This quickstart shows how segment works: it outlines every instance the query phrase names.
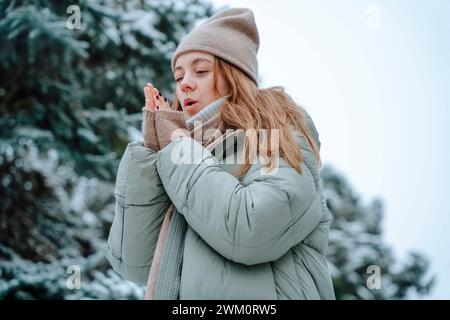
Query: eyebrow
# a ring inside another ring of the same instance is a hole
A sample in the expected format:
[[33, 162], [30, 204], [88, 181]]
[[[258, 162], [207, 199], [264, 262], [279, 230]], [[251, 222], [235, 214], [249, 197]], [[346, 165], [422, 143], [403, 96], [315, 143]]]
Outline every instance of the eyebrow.
[[[200, 62], [207, 62], [212, 64], [213, 62], [208, 59], [204, 58], [197, 58], [192, 61], [191, 65], [195, 65]], [[183, 68], [179, 66], [174, 69], [174, 72], [180, 69], [181, 69]]]

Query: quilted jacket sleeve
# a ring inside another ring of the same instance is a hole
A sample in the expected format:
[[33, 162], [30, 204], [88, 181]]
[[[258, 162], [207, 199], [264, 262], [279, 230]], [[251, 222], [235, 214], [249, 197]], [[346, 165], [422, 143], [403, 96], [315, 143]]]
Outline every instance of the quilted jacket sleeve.
[[109, 233], [107, 245], [107, 257], [114, 270], [126, 279], [142, 285], [146, 284], [159, 233], [165, 213], [170, 205], [170, 201], [159, 178], [156, 168], [157, 153], [151, 149], [144, 147], [142, 142], [135, 142], [129, 143], [122, 157], [118, 170], [114, 195], [116, 200], [115, 207], [115, 216]]
[[210, 246], [227, 259], [243, 264], [250, 265], [277, 260], [293, 246], [300, 242], [318, 225], [321, 218], [321, 199], [313, 178], [307, 167], [302, 163], [303, 174], [300, 174], [280, 160], [279, 168], [275, 174], [263, 174], [259, 164], [253, 164], [244, 181], [240, 182], [237, 178], [220, 168], [215, 157], [196, 141], [188, 137], [181, 137], [174, 140], [159, 152], [156, 166], [162, 183], [168, 195], [179, 212], [184, 215], [188, 223]]

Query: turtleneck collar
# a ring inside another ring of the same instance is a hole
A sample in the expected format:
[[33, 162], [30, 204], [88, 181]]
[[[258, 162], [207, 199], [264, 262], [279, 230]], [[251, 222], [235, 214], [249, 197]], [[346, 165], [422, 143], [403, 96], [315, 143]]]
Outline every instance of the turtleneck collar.
[[195, 121], [196, 122], [198, 122], [202, 125], [203, 125], [210, 120], [219, 114], [220, 110], [221, 107], [226, 100], [230, 95], [226, 95], [226, 96], [221, 97], [211, 103], [186, 121], [189, 130], [193, 130], [196, 125]]
[[206, 145], [220, 135], [225, 131], [221, 119], [220, 113], [221, 107], [226, 100], [230, 95], [226, 95], [212, 102], [204, 108], [199, 112], [187, 120], [186, 121], [187, 128], [189, 129], [192, 138], [204, 145]]

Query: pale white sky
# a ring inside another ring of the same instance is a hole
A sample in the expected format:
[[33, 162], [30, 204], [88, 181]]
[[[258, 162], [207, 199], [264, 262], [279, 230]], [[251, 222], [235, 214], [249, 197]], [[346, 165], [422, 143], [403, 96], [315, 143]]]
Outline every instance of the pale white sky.
[[305, 105], [315, 122], [322, 142], [321, 153], [324, 163], [329, 163], [346, 176], [351, 184], [366, 202], [379, 196], [385, 203], [385, 217], [384, 222], [386, 241], [394, 247], [397, 256], [403, 261], [407, 251], [418, 249], [432, 261], [432, 271], [438, 276], [436, 288], [430, 298], [450, 299], [450, 197], [450, 154], [448, 138], [450, 134], [450, 1], [442, 0], [291, 0], [266, 1], [254, 0], [213, 0], [216, 9], [225, 5], [250, 8], [254, 12], [261, 42], [258, 57], [260, 74], [262, 79], [261, 87], [280, 85], [298, 102]]

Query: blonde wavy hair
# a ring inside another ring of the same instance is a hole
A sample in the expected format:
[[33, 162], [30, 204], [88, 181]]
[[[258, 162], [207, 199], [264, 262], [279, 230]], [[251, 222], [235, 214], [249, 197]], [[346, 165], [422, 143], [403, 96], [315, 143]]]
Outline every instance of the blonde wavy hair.
[[[275, 167], [276, 161], [275, 156], [280, 156], [292, 167], [298, 172], [302, 173], [301, 164], [304, 158], [300, 147], [295, 140], [291, 130], [295, 129], [303, 135], [311, 147], [316, 163], [320, 168], [321, 162], [318, 148], [308, 128], [302, 110], [285, 91], [283, 87], [277, 86], [264, 89], [260, 89], [244, 72], [221, 58], [214, 56], [214, 89], [217, 93], [217, 74], [221, 73], [231, 89], [230, 96], [221, 107], [221, 119], [227, 129], [242, 129], [246, 131], [243, 154], [243, 162], [234, 176], [243, 177], [254, 162], [253, 148], [257, 147], [257, 154], [263, 154], [268, 156], [268, 171]], [[173, 95], [172, 110], [183, 111], [175, 91]], [[263, 140], [262, 146], [264, 150], [259, 150], [259, 144], [255, 145], [255, 141], [259, 141], [261, 129], [266, 129], [268, 134]], [[279, 144], [272, 144], [271, 129], [278, 129]]]

